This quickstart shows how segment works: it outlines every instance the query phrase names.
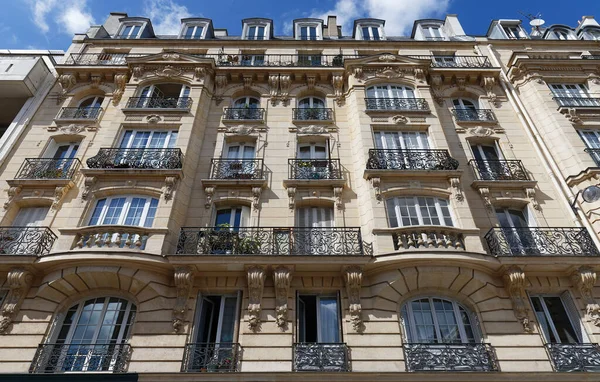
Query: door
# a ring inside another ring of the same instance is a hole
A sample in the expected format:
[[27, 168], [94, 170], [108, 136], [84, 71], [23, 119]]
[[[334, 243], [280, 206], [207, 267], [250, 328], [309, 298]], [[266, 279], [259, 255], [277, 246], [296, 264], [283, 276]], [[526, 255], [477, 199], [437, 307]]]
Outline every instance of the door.
[[171, 150], [164, 150], [175, 148], [178, 135], [177, 131], [126, 130], [123, 134], [119, 147], [121, 148], [116, 155], [115, 162], [115, 167], [124, 168], [164, 168], [171, 159]]
[[460, 98], [458, 99], [453, 99], [454, 111], [456, 115], [457, 120], [462, 121], [475, 121], [479, 120], [478, 113], [478, 103], [467, 99]]
[[333, 208], [327, 207], [304, 207], [296, 209], [296, 226], [293, 237], [294, 245], [294, 253], [301, 255], [326, 255], [330, 253], [331, 246], [338, 245], [343, 245], [341, 238], [336, 238], [337, 242], [333, 242], [334, 238], [331, 229], [334, 225], [333, 216]]
[[426, 155], [430, 148], [427, 133], [423, 132], [375, 132], [375, 144], [376, 148], [384, 151], [379, 151], [377, 160], [382, 169], [423, 169], [428, 168], [428, 159], [434, 159]]
[[203, 245], [203, 252], [198, 253], [223, 254], [237, 254], [251, 252], [259, 248], [252, 248], [252, 230], [247, 228], [250, 215], [250, 207], [242, 206], [237, 207], [225, 208], [217, 209], [215, 217], [215, 228], [211, 231], [207, 231], [206, 237], [201, 238], [199, 245]]
[[396, 85], [378, 85], [367, 88], [368, 108], [371, 109], [388, 110], [409, 109], [415, 109], [417, 105], [412, 103], [415, 96], [414, 90], [408, 86]]
[[530, 228], [536, 226], [526, 210], [520, 210], [505, 208], [500, 208], [496, 210], [496, 215], [506, 240], [506, 244], [510, 249], [513, 255], [535, 255], [539, 253], [532, 230]]
[[252, 179], [257, 170], [257, 164], [255, 160], [255, 147], [253, 144], [239, 143], [226, 146], [227, 158], [220, 167], [219, 176], [229, 179]]
[[53, 179], [70, 178], [70, 171], [71, 167], [74, 163], [74, 159], [77, 153], [79, 146], [79, 142], [71, 142], [69, 143], [59, 144], [52, 156], [53, 161], [45, 161], [44, 165], [39, 170], [43, 173], [38, 175], [43, 178]]
[[158, 107], [155, 100], [160, 100], [164, 98], [162, 91], [154, 85], [150, 85], [143, 88], [139, 96], [138, 101], [136, 105], [137, 108], [152, 108]]
[[294, 170], [295, 179], [329, 179], [335, 174], [328, 160], [327, 142], [323, 143], [317, 143], [299, 144], [296, 163]]
[[496, 144], [487, 144], [471, 145], [471, 150], [472, 150], [475, 163], [475, 170], [478, 171], [479, 178], [482, 180], [496, 180], [511, 179], [510, 170], [506, 165]]

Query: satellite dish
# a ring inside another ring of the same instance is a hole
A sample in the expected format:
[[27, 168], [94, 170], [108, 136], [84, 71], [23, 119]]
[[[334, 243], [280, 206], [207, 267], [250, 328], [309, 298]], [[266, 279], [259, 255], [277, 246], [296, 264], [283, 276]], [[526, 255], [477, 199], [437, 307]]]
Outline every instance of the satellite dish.
[[530, 26], [535, 27], [539, 27], [541, 26], [546, 22], [542, 19], [534, 19], [530, 21]]

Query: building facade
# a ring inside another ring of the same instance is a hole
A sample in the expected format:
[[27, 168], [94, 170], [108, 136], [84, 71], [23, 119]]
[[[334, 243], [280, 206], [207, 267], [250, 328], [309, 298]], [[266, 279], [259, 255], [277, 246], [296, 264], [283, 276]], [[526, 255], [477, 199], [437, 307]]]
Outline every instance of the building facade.
[[579, 192], [596, 184], [600, 154], [600, 74], [600, 25], [586, 16], [575, 29], [562, 25], [525, 31], [519, 20], [494, 20], [485, 36], [466, 36], [455, 14], [440, 20], [416, 20], [410, 37], [386, 36], [384, 19], [357, 19], [350, 34], [344, 35], [335, 18], [294, 20], [292, 36], [274, 36], [272, 19], [242, 19], [242, 36], [230, 36], [205, 18], [183, 19], [179, 36], [155, 36], [150, 19], [112, 12], [105, 23], [75, 37], [64, 59], [56, 67], [58, 78], [0, 167], [6, 191], [0, 213], [0, 371], [7, 380], [56, 380], [225, 381], [391, 380], [496, 381], [592, 381], [600, 367], [600, 293], [595, 285], [600, 266], [598, 204], [582, 200]]

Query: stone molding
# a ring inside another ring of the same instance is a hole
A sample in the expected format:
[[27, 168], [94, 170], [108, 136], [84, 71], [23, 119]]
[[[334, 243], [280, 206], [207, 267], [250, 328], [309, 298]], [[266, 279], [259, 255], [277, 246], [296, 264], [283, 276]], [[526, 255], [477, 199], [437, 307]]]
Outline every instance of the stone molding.
[[582, 297], [582, 301], [584, 302], [586, 309], [586, 320], [592, 323], [596, 326], [600, 327], [600, 306], [593, 296], [593, 289], [597, 279], [597, 274], [593, 269], [587, 266], [581, 266], [571, 274], [571, 279], [572, 283], [577, 289]]
[[525, 273], [519, 266], [513, 265], [506, 270], [503, 277], [506, 289], [510, 297], [512, 304], [515, 316], [522, 326], [524, 331], [528, 333], [532, 332], [531, 324], [529, 318], [527, 304], [525, 296]]
[[248, 324], [250, 329], [254, 331], [258, 331], [261, 321], [260, 316], [262, 308], [261, 304], [266, 276], [266, 269], [262, 266], [252, 266], [247, 269], [247, 279], [249, 295], [248, 310], [249, 319]]
[[276, 305], [275, 309], [276, 313], [276, 321], [278, 326], [283, 330], [287, 326], [288, 308], [288, 299], [292, 278], [292, 270], [290, 267], [278, 266], [273, 271], [273, 276], [276, 299]]
[[13, 321], [19, 311], [24, 299], [28, 292], [33, 281], [33, 274], [27, 270], [20, 268], [13, 268], [7, 275], [7, 283], [9, 290], [4, 303], [2, 306], [0, 322], [0, 333], [2, 334], [7, 332]]
[[181, 332], [186, 321], [185, 317], [187, 312], [187, 305], [188, 301], [194, 281], [194, 277], [193, 270], [189, 267], [177, 267], [174, 272], [174, 281], [177, 295], [175, 305], [173, 309], [172, 320], [173, 330], [176, 332]]

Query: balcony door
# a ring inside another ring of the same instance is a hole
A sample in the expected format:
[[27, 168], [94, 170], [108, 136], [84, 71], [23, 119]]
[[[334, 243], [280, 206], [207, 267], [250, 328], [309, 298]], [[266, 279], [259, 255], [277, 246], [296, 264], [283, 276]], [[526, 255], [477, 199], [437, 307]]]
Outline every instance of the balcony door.
[[429, 150], [430, 148], [428, 137], [426, 132], [393, 132], [379, 131], [374, 133], [375, 139], [375, 145], [378, 150], [386, 150], [377, 152], [377, 158], [380, 168], [389, 169], [401, 169], [410, 168], [417, 169], [419, 163], [423, 164], [423, 169], [427, 168], [425, 163], [418, 161], [423, 158], [425, 153], [421, 150]]
[[402, 85], [375, 85], [377, 86], [372, 86], [367, 89], [367, 98], [375, 98], [379, 99], [392, 98], [415, 98], [415, 94], [414, 91], [411, 87]]
[[324, 108], [325, 106], [325, 101], [319, 98], [315, 97], [308, 97], [301, 99], [298, 103], [298, 107], [302, 109]]
[[547, 343], [574, 344], [580, 344], [585, 342], [589, 342], [583, 326], [583, 323], [579, 315], [578, 311], [567, 291], [560, 295], [534, 295], [530, 297], [534, 312], [543, 335]]
[[260, 100], [256, 98], [252, 97], [242, 97], [234, 101], [232, 108], [227, 111], [227, 118], [235, 120], [258, 120], [262, 118], [262, 114], [260, 108]]
[[296, 226], [293, 237], [294, 249], [294, 253], [302, 255], [327, 255], [330, 251], [328, 250], [329, 246], [334, 245], [332, 236], [329, 228], [334, 227], [334, 215], [333, 208], [329, 207], [303, 207], [296, 210]]
[[476, 169], [477, 169], [481, 180], [501, 180], [508, 177], [510, 180], [510, 170], [505, 165], [504, 159], [496, 142], [492, 144], [483, 144], [471, 145], [471, 148], [475, 162]]
[[256, 98], [252, 97], [244, 97], [237, 99], [234, 103], [233, 108], [246, 108], [255, 109], [259, 108], [260, 104], [260, 101]]
[[341, 330], [338, 297], [335, 295], [298, 295], [298, 342], [305, 343], [335, 344], [341, 342]]
[[91, 96], [93, 97], [86, 98], [79, 103], [77, 113], [77, 118], [92, 119], [97, 119], [104, 97], [98, 96]]
[[170, 160], [168, 150], [159, 150], [162, 149], [171, 149], [175, 147], [178, 135], [178, 131], [142, 130], [125, 130], [121, 139], [118, 152], [115, 157], [115, 167], [126, 168], [161, 168], [164, 164], [165, 160]]
[[249, 250], [245, 244], [251, 247], [252, 241], [252, 230], [240, 230], [241, 227], [248, 227], [250, 215], [250, 209], [246, 206], [237, 206], [235, 207], [217, 209], [214, 222], [214, 230], [208, 232], [205, 237], [201, 237], [200, 245], [203, 246], [204, 253], [215, 254], [232, 254]]
[[476, 113], [476, 112], [478, 108], [477, 103], [471, 100], [462, 98], [457, 98], [459, 99], [453, 99], [453, 104], [456, 110], [460, 110], [462, 112], [466, 114], [469, 113]]
[[514, 255], [535, 255], [538, 251], [534, 236], [530, 228], [536, 226], [535, 221], [527, 209], [521, 210], [506, 208], [497, 208], [496, 215], [506, 240], [506, 244]]
[[329, 179], [332, 171], [328, 158], [328, 146], [327, 142], [298, 144], [297, 158], [295, 171], [296, 175], [296, 179]]
[[157, 85], [152, 85], [144, 87], [140, 93], [138, 103], [136, 107], [141, 108], [184, 108], [187, 104], [187, 99], [190, 95], [191, 88], [187, 85], [171, 84], [161, 84]]
[[222, 163], [219, 173], [219, 176], [229, 179], [251, 179], [257, 170], [255, 160], [255, 145], [252, 143], [239, 142], [226, 145], [227, 160]]
[[21, 208], [12, 223], [12, 227], [37, 227], [41, 226], [46, 217], [50, 207], [24, 207], [26, 208]]

